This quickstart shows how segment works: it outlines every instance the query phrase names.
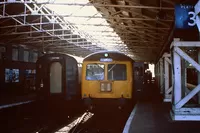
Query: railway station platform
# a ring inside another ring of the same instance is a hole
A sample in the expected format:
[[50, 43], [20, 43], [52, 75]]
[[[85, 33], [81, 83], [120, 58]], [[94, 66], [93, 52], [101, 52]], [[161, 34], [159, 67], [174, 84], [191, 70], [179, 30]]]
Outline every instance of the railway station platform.
[[138, 101], [133, 110], [125, 126], [123, 133], [171, 133], [175, 133], [179, 132], [184, 133], [199, 133], [200, 131], [200, 122], [194, 121], [173, 121], [170, 116], [171, 104], [172, 103], [164, 103], [158, 89], [156, 89], [155, 85], [151, 84], [152, 85], [146, 85], [145, 90], [141, 91], [139, 97], [138, 96]]
[[11, 95], [7, 96], [1, 96], [0, 94], [0, 109], [8, 108], [11, 107], [20, 105], [32, 102], [32, 101], [36, 100], [36, 94], [32, 93], [34, 94], [29, 94], [18, 96]]

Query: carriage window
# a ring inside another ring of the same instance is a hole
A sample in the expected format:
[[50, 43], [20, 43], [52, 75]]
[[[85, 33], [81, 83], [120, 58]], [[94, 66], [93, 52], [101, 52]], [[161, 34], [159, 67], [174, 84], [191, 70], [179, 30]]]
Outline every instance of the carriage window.
[[6, 67], [5, 72], [5, 82], [7, 83], [9, 83], [14, 82], [12, 83], [16, 82], [19, 82], [19, 69], [7, 69]]
[[19, 50], [17, 48], [13, 48], [12, 51], [12, 60], [17, 61], [18, 61], [19, 57]]
[[104, 71], [105, 65], [101, 64], [89, 64], [87, 65], [86, 76], [86, 80], [104, 80]]
[[24, 62], [29, 62], [29, 51], [28, 50], [24, 50]]
[[126, 65], [124, 64], [109, 64], [108, 67], [108, 80], [127, 80]]

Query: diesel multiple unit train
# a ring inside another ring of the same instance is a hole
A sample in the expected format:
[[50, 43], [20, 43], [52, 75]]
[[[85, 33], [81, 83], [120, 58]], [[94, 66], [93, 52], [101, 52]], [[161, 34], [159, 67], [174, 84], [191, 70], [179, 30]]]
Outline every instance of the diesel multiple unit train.
[[80, 84], [78, 78], [78, 70], [77, 61], [72, 57], [68, 55], [57, 53], [52, 53], [50, 54], [46, 54], [39, 58], [36, 63], [36, 87], [39, 93], [39, 96], [44, 99], [58, 99], [67, 101], [80, 98]]
[[81, 95], [83, 100], [85, 104], [93, 105], [98, 104], [107, 104], [111, 103], [112, 105], [117, 104], [120, 106], [131, 101], [132, 101], [134, 91], [133, 82], [134, 78], [133, 77], [133, 60], [127, 56], [121, 53], [115, 52], [99, 52], [87, 56], [83, 61], [82, 68], [82, 74]]
[[40, 96], [44, 99], [60, 99], [64, 101], [69, 101], [73, 99], [81, 99], [85, 105], [89, 106], [97, 104], [106, 103], [110, 103], [113, 105], [123, 106], [127, 103], [133, 102], [135, 89], [134, 84], [134, 61], [130, 58], [122, 53], [116, 52], [107, 52], [100, 52], [89, 55], [84, 59], [80, 70], [80, 66], [73, 57], [64, 54], [54, 53], [50, 54], [46, 54], [39, 58], [36, 64], [36, 86]]

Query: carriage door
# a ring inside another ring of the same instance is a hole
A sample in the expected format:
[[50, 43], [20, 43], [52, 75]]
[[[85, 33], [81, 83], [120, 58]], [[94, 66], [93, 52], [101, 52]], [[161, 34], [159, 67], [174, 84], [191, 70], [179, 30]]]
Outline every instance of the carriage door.
[[61, 63], [57, 62], [53, 62], [50, 67], [50, 93], [62, 93], [62, 67]]

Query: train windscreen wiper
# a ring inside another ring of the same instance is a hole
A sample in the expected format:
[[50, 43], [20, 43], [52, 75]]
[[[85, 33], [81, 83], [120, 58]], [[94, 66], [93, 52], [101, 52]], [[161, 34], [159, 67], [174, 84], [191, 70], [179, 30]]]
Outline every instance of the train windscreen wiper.
[[109, 72], [116, 66], [116, 62], [108, 71]]

